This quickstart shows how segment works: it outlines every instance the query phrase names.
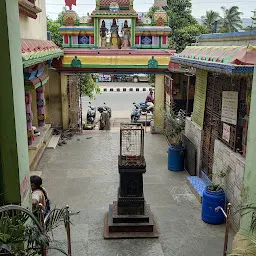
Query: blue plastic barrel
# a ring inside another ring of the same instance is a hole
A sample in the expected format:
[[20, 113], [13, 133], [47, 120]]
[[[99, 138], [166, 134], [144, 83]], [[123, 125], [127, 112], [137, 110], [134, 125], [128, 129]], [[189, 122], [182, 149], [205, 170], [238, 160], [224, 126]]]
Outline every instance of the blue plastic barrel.
[[168, 149], [168, 170], [176, 172], [185, 170], [184, 169], [184, 164], [185, 148], [182, 146], [176, 146], [171, 145]]
[[202, 220], [207, 223], [212, 224], [221, 224], [224, 222], [225, 218], [221, 210], [220, 209], [217, 213], [215, 210], [218, 206], [223, 207], [221, 208], [225, 209], [225, 193], [223, 189], [220, 191], [211, 191], [206, 188], [203, 193], [202, 202]]

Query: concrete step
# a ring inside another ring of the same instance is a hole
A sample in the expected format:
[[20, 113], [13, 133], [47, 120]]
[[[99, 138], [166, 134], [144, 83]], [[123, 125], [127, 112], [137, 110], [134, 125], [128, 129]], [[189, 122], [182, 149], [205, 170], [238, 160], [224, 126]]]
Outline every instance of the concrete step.
[[59, 141], [60, 137], [60, 135], [52, 135], [52, 136], [47, 146], [48, 149], [55, 149]]
[[[35, 171], [40, 160], [44, 152], [46, 147], [45, 144], [43, 144], [38, 151], [35, 158], [34, 159], [30, 166], [30, 171], [33, 172]], [[39, 175], [37, 174], [32, 174], [35, 175]]]
[[207, 176], [202, 172], [202, 176], [201, 177], [195, 176], [191, 176], [187, 177], [187, 183], [191, 190], [199, 201], [201, 203], [202, 203], [202, 199], [203, 193], [206, 187], [211, 184], [211, 182]]
[[52, 128], [50, 128], [47, 132], [45, 136], [43, 141], [46, 146], [48, 145], [51, 139], [52, 135], [54, 129]]

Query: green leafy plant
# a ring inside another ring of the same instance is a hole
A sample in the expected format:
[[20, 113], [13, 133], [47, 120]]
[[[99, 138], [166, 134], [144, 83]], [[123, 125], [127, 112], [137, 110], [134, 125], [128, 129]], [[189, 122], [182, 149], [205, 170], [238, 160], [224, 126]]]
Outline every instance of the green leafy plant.
[[164, 128], [163, 132], [167, 139], [168, 143], [172, 145], [181, 146], [182, 144], [182, 135], [185, 128], [185, 122], [186, 116], [185, 111], [181, 109], [180, 109], [177, 114], [174, 109], [174, 105], [172, 103], [169, 108], [164, 109], [163, 113], [164, 121]]
[[68, 255], [64, 250], [58, 247], [51, 246], [52, 240], [51, 241], [50, 236], [55, 228], [63, 223], [67, 230], [70, 222], [70, 215], [68, 207], [64, 207], [60, 209], [55, 208], [50, 212], [44, 220], [44, 230], [38, 221], [37, 214], [33, 213], [26, 209], [17, 205], [1, 206], [0, 208], [0, 256], [2, 252], [8, 255], [23, 256], [42, 255], [43, 247], [47, 250], [56, 250], [64, 254], [64, 255]]
[[63, 38], [59, 31], [59, 29], [61, 26], [63, 22], [63, 16], [65, 11], [66, 13], [67, 9], [65, 6], [60, 13], [59, 12], [58, 16], [56, 20], [50, 19], [52, 18], [47, 17], [47, 30], [50, 34], [51, 35], [51, 39], [57, 46], [62, 47], [63, 42]]
[[[174, 49], [178, 52], [181, 52], [186, 46], [196, 42], [196, 37], [204, 33], [208, 33], [208, 31], [203, 25], [199, 24], [197, 20], [192, 16], [192, 5], [191, 0], [167, 0], [167, 6], [162, 7], [166, 12], [168, 17], [169, 25], [172, 29], [172, 32], [168, 40], [169, 48]], [[152, 6], [149, 10], [146, 16], [152, 18], [155, 12], [159, 8]]]
[[155, 74], [149, 74], [147, 75], [148, 77], [148, 84], [152, 87], [154, 88], [155, 86]]
[[224, 33], [231, 32], [235, 32], [243, 28], [241, 16], [243, 13], [239, 11], [239, 7], [237, 6], [233, 6], [229, 8], [222, 6], [221, 9], [223, 13], [223, 17], [220, 20], [220, 28], [219, 32]]
[[[213, 192], [216, 191], [214, 192], [219, 192], [223, 190], [224, 184], [220, 183], [217, 183], [212, 181], [212, 183], [206, 187], [207, 189], [208, 190]], [[212, 174], [210, 176], [213, 180], [213, 178], [217, 178], [221, 179], [225, 177], [226, 177], [227, 173], [222, 171], [219, 171], [219, 172]]]
[[217, 22], [220, 18], [220, 17], [219, 13], [212, 10], [208, 11], [206, 11], [206, 15], [201, 17], [201, 22], [202, 20], [203, 26], [205, 26], [206, 27], [209, 33], [213, 33], [214, 29], [214, 24], [216, 20]]
[[12, 205], [0, 207], [0, 253], [7, 253], [10, 255], [34, 255], [40, 253], [43, 247], [49, 246], [49, 241], [47, 236], [44, 232], [39, 223], [35, 217], [30, 211], [19, 206]]
[[215, 184], [213, 183], [207, 186], [207, 190], [212, 191], [219, 192], [223, 190], [223, 186], [220, 184]]
[[96, 94], [94, 93], [99, 94], [101, 93], [99, 85], [95, 82], [91, 74], [87, 73], [80, 75], [81, 87], [82, 93], [84, 96], [88, 96], [90, 99], [94, 99], [94, 95]]
[[240, 207], [234, 211], [231, 215], [231, 217], [240, 212], [242, 212], [241, 215], [242, 217], [246, 215], [251, 214], [249, 230], [240, 230], [240, 232], [243, 236], [243, 238], [238, 241], [238, 246], [235, 247], [229, 255], [230, 256], [255, 256], [256, 254], [256, 205], [255, 203], [251, 203], [249, 204], [245, 204]]

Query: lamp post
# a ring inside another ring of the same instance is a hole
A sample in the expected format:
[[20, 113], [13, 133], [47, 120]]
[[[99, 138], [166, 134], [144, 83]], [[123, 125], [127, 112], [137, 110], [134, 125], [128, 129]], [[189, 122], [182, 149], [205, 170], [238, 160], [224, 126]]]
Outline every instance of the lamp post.
[[215, 20], [214, 22], [214, 26], [213, 33], [217, 33], [217, 22], [219, 21]]

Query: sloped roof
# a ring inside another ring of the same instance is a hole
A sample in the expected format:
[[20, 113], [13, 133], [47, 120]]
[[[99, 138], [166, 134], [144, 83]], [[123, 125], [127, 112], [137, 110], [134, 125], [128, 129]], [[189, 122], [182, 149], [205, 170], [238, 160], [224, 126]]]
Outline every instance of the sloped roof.
[[172, 62], [194, 67], [211, 70], [229, 73], [253, 73], [253, 65], [256, 64], [256, 46], [193, 46], [188, 46], [184, 51], [171, 58]]
[[25, 39], [21, 39], [21, 49], [23, 65], [24, 67], [28, 67], [48, 60], [59, 57], [64, 55], [64, 53], [54, 42], [47, 40], [43, 40]]

